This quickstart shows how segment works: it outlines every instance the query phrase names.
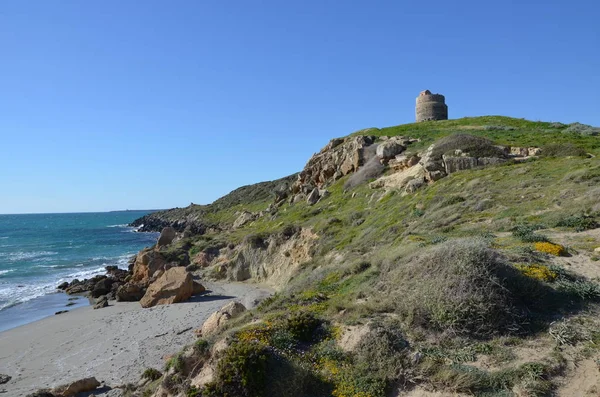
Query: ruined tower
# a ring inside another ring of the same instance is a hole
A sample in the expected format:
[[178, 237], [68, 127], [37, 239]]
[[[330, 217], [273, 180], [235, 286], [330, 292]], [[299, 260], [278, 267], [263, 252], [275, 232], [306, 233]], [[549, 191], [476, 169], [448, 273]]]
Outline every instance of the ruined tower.
[[433, 120], [448, 120], [448, 108], [445, 102], [445, 97], [440, 94], [432, 94], [428, 89], [420, 93], [416, 100], [416, 120], [417, 122]]

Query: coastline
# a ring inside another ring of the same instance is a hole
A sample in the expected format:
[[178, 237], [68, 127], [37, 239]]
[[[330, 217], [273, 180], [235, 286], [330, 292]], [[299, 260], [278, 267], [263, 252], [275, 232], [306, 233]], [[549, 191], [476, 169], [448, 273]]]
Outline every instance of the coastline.
[[0, 373], [12, 376], [11, 382], [0, 386], [0, 394], [4, 390], [3, 396], [23, 396], [40, 388], [54, 387], [64, 383], [86, 377], [93, 376], [106, 385], [112, 387], [136, 381], [145, 368], [152, 367], [162, 370], [165, 356], [173, 354], [196, 339], [193, 330], [200, 327], [209, 315], [231, 301], [237, 300], [250, 309], [259, 300], [272, 292], [259, 285], [237, 283], [223, 284], [203, 283], [210, 293], [194, 297], [186, 302], [143, 309], [138, 302], [110, 302], [110, 307], [94, 310], [91, 306], [81, 307], [71, 311], [0, 332]]
[[70, 312], [83, 307], [90, 306], [91, 303], [89, 298], [81, 294], [68, 295], [61, 291], [55, 293], [44, 295], [15, 305], [0, 311], [0, 333], [29, 324], [36, 322], [55, 315], [56, 312], [65, 310]]

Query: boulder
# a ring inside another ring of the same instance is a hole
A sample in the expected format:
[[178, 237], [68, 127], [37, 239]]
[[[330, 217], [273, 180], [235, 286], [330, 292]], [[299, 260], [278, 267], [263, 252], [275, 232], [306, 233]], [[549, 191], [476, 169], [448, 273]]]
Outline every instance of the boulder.
[[320, 197], [319, 193], [319, 189], [315, 188], [310, 192], [306, 200], [309, 205], [313, 205], [317, 203]]
[[194, 286], [192, 276], [184, 267], [174, 267], [168, 270], [149, 286], [145, 294], [142, 298], [140, 302], [143, 308], [152, 307], [158, 305], [168, 304], [182, 302], [188, 300], [192, 295]]
[[93, 309], [98, 309], [103, 308], [109, 306], [108, 302], [108, 298], [105, 294], [97, 299]]
[[57, 289], [62, 290], [64, 291], [69, 285], [69, 283], [68, 282], [64, 282], [60, 284], [57, 287]]
[[250, 212], [246, 211], [242, 211], [242, 212], [234, 222], [233, 225], [234, 228], [239, 228], [250, 222], [254, 221], [257, 217], [256, 215]]
[[176, 236], [176, 230], [172, 227], [164, 227], [162, 230], [157, 242], [157, 248], [160, 248], [168, 245], [172, 243]]
[[206, 290], [204, 286], [198, 282], [194, 280], [193, 283], [193, 288], [192, 295], [195, 296], [204, 293]]
[[160, 253], [150, 248], [146, 248], [138, 253], [133, 268], [133, 273], [132, 280], [140, 282], [148, 282], [151, 277], [153, 276], [156, 271], [164, 267], [167, 262]]
[[405, 150], [405, 147], [401, 145], [398, 141], [394, 140], [389, 140], [379, 144], [376, 149], [376, 156], [383, 160], [388, 160], [393, 158], [397, 155], [401, 153]]
[[108, 266], [104, 269], [106, 269], [108, 277], [118, 281], [124, 281], [124, 280], [129, 274], [128, 270], [121, 269], [116, 266]]
[[12, 379], [12, 377], [7, 375], [1, 374], [0, 375], [0, 384], [4, 384], [8, 382]]
[[80, 393], [95, 391], [94, 390], [101, 385], [100, 384], [95, 377], [91, 377], [78, 380], [71, 383], [59, 386], [51, 391], [56, 397], [70, 397], [75, 396]]
[[114, 280], [109, 278], [105, 278], [105, 279], [98, 281], [94, 286], [91, 291], [91, 297], [93, 298], [97, 298], [103, 295], [104, 295], [108, 294], [111, 290]]
[[137, 301], [141, 300], [145, 293], [145, 289], [139, 285], [135, 283], [130, 282], [120, 286], [116, 292], [116, 301], [130, 302]]
[[234, 301], [229, 303], [216, 312], [215, 312], [206, 320], [202, 326], [201, 330], [196, 332], [203, 337], [207, 337], [215, 333], [219, 327], [229, 320], [236, 317], [242, 313], [246, 311], [246, 307], [242, 304], [238, 302]]
[[406, 185], [405, 190], [406, 193], [413, 193], [425, 184], [424, 178], [421, 177], [410, 180]]

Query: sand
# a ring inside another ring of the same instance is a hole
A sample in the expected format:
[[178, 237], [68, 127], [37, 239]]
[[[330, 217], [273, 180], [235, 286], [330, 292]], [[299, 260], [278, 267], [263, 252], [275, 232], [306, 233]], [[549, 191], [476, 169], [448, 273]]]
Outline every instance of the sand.
[[204, 284], [211, 292], [184, 303], [142, 309], [138, 302], [111, 302], [111, 306], [96, 310], [91, 307], [80, 308], [0, 333], [0, 373], [12, 376], [12, 380], [0, 387], [0, 396], [24, 396], [39, 388], [54, 387], [67, 382], [91, 376], [111, 387], [138, 381], [141, 373], [146, 367], [163, 368], [165, 356], [174, 354], [196, 339], [193, 330], [200, 327], [205, 319], [213, 312], [234, 299], [239, 301], [249, 308], [271, 292], [255, 285], [238, 283], [230, 284], [213, 284]]

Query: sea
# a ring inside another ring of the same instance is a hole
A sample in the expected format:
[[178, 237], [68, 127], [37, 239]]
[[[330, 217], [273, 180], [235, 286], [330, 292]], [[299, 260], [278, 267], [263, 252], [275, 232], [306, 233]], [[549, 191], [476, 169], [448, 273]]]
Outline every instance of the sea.
[[118, 212], [86, 213], [0, 215], [0, 332], [53, 315], [58, 311], [71, 310], [89, 304], [89, 300], [83, 297], [73, 297], [57, 291], [56, 287], [62, 282], [88, 278], [105, 273], [105, 266], [115, 265], [126, 270], [130, 258], [140, 250], [156, 242], [157, 233], [138, 233], [135, 228], [126, 226], [132, 221], [150, 212], [148, 211], [119, 211]]

